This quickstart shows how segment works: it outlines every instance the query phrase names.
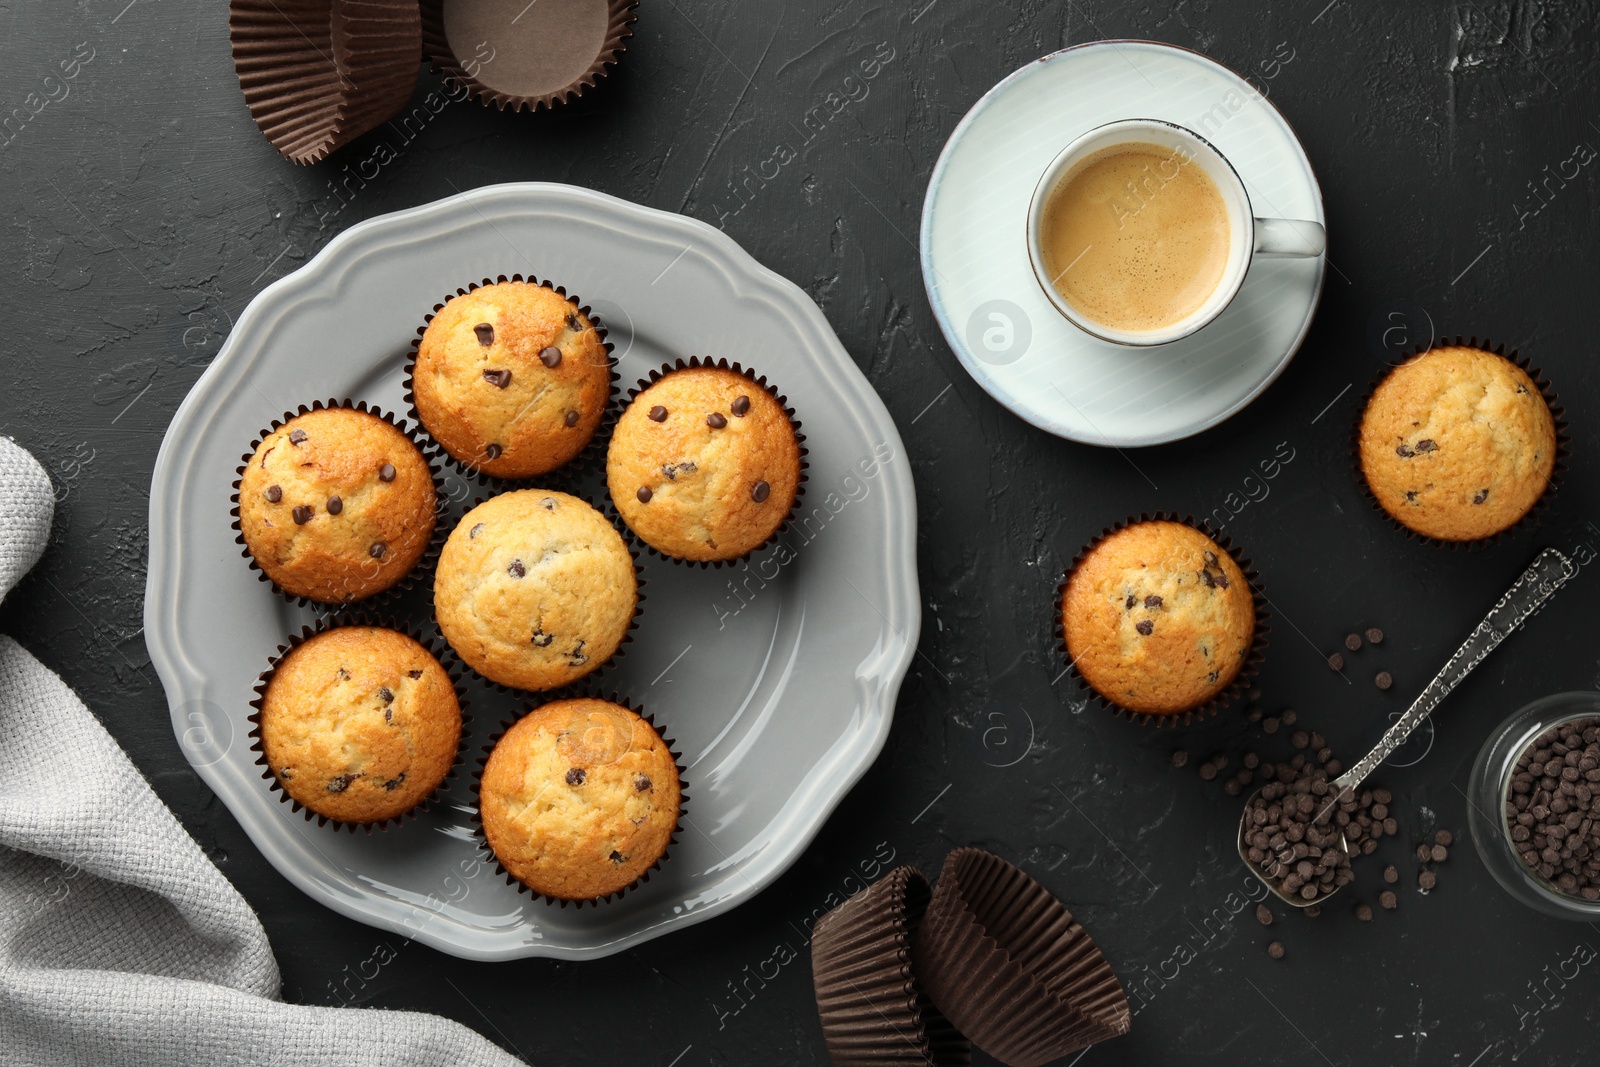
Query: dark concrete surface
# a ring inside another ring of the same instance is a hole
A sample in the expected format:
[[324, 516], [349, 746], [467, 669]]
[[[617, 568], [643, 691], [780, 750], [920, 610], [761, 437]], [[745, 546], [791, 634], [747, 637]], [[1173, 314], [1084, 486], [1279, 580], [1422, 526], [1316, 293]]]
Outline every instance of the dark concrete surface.
[[[1214, 750], [1288, 752], [1237, 711], [1180, 733], [1132, 728], [1066, 690], [1050, 632], [1052, 590], [1067, 559], [1105, 524], [1139, 511], [1237, 509], [1225, 528], [1257, 563], [1277, 610], [1261, 703], [1270, 713], [1291, 705], [1345, 755], [1365, 747], [1412, 697], [1540, 545], [1596, 551], [1595, 172], [1600, 52], [1593, 2], [1188, 0], [1174, 4], [929, 2], [744, 4], [648, 0], [622, 67], [576, 106], [530, 117], [453, 102], [409, 141], [384, 128], [309, 169], [279, 159], [249, 120], [233, 73], [221, 0], [0, 1], [1, 298], [6, 314], [0, 425], [47, 464], [62, 497], [51, 549], [0, 610], [0, 623], [76, 688], [266, 923], [293, 1002], [427, 1009], [454, 1017], [537, 1064], [825, 1064], [801, 933], [807, 919], [888, 861], [936, 869], [949, 847], [975, 843], [1014, 859], [1072, 905], [1136, 993], [1132, 1035], [1086, 1052], [1082, 1064], [1574, 1064], [1591, 1062], [1600, 1008], [1600, 928], [1538, 917], [1492, 883], [1467, 841], [1463, 789], [1473, 756], [1493, 725], [1530, 698], [1600, 684], [1591, 568], [1453, 695], [1407, 767], [1382, 770], [1403, 831], [1380, 855], [1403, 870], [1400, 909], [1361, 925], [1349, 908], [1376, 895], [1375, 866], [1321, 918], [1279, 917], [1287, 959], [1268, 959], [1266, 932], [1231, 902], [1248, 887], [1230, 844], [1239, 805], [1194, 770]], [[182, 758], [140, 634], [149, 474], [168, 419], [251, 298], [352, 222], [512, 178], [571, 182], [712, 222], [813, 295], [897, 419], [917, 473], [925, 627], [887, 749], [792, 871], [738, 911], [597, 963], [466, 963], [342, 918], [305, 898], [267, 865]], [[1148, 37], [1201, 50], [1256, 78], [1299, 131], [1324, 186], [1334, 269], [1304, 350], [1267, 394], [1224, 425], [1190, 441], [1124, 455], [1054, 440], [1015, 419], [976, 388], [944, 345], [925, 300], [914, 242], [926, 177], [950, 129], [987, 87], [1022, 63], [1066, 45], [1106, 37]], [[1349, 427], [1392, 342], [1438, 333], [1487, 335], [1528, 353], [1555, 381], [1572, 422], [1575, 451], [1563, 488], [1538, 525], [1486, 550], [1451, 551], [1407, 541], [1368, 508], [1350, 471]], [[867, 55], [893, 50], [880, 75], [746, 207], [729, 190]], [[1458, 832], [1436, 892], [1419, 896], [1410, 845], [1438, 825]], [[1375, 623], [1389, 635], [1341, 677], [1323, 664], [1345, 633]], [[1244, 480], [1282, 449], [1293, 455], [1261, 494]], [[1380, 667], [1397, 679], [1387, 694], [1369, 683]], [[1176, 746], [1194, 754], [1187, 770], [1170, 768]], [[340, 197], [346, 167], [365, 177]]]

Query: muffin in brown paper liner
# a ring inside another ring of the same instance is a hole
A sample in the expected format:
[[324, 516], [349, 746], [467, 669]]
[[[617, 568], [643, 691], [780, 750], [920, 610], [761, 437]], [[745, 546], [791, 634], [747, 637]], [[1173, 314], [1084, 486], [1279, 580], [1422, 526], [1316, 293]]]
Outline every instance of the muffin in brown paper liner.
[[[643, 885], [670, 857], [689, 805], [688, 782], [681, 755], [674, 742], [656, 723], [653, 716], [617, 693], [574, 688], [560, 696], [539, 702], [514, 719], [502, 721], [499, 729], [482, 748], [473, 773], [474, 808], [471, 818], [474, 834], [481, 852], [519, 893], [527, 893], [549, 905], [572, 906], [581, 909], [585, 904], [596, 907], [612, 902]], [[490, 845], [484, 828], [481, 807], [482, 782], [489, 758], [495, 747], [511, 728], [536, 709], [558, 701], [579, 698], [598, 699], [620, 706], [639, 716], [656, 733], [671, 757], [678, 776], [679, 802], [676, 823], [665, 848], [653, 864], [627, 885], [607, 895], [581, 899], [568, 899], [539, 892], [520, 880], [505, 867]]]
[[[1052, 608], [1057, 646], [1078, 685], [1116, 715], [1141, 725], [1182, 726], [1213, 716], [1249, 688], [1265, 658], [1270, 615], [1260, 576], [1229, 538], [1214, 531], [1207, 522], [1173, 512], [1158, 511], [1152, 514], [1142, 513], [1107, 527], [1077, 553], [1056, 588]], [[1254, 635], [1245, 660], [1231, 682], [1209, 699], [1191, 709], [1171, 714], [1146, 713], [1125, 707], [1096, 690], [1076, 667], [1068, 647], [1062, 608], [1064, 596], [1073, 573], [1095, 547], [1111, 535], [1140, 523], [1158, 521], [1181, 523], [1203, 533], [1227, 553], [1241, 570], [1251, 590], [1254, 614]]]
[[[330, 826], [336, 830], [363, 831], [387, 830], [434, 807], [457, 776], [465, 757], [465, 745], [471, 720], [463, 686], [464, 667], [444, 642], [416, 627], [391, 617], [358, 611], [327, 616], [314, 626], [303, 626], [299, 634], [290, 634], [269, 659], [268, 666], [259, 676], [250, 705], [255, 710], [249, 715], [251, 750], [257, 755], [256, 764], [263, 767], [262, 777], [281, 802], [290, 804], [292, 812], [303, 812], [307, 821], [316, 820], [319, 827]], [[268, 764], [261, 732], [261, 717], [267, 689], [276, 670], [289, 654], [313, 638], [331, 631], [352, 626], [378, 627], [394, 631], [415, 641], [439, 663], [450, 680], [461, 716], [460, 732], [455, 757], [448, 772], [429, 795], [404, 813], [382, 820], [363, 823], [345, 821], [318, 813], [290, 795]]]
[[1132, 1016], [1122, 985], [1089, 934], [1041, 884], [1007, 861], [979, 849], [959, 848], [949, 854], [920, 925], [912, 935], [912, 959], [917, 976], [933, 1003], [979, 1048], [1012, 1067], [1036, 1067], [1129, 1031]]
[[[634, 632], [638, 629], [644, 610], [646, 578], [639, 564], [640, 554], [636, 545], [632, 543], [620, 521], [603, 506], [598, 506], [585, 495], [564, 489], [555, 489], [581, 500], [605, 517], [620, 534], [634, 564], [635, 586], [635, 605], [628, 627], [615, 652], [591, 671], [566, 684], [546, 690], [532, 690], [513, 687], [482, 674], [456, 655], [465, 670], [493, 691], [519, 699], [537, 696], [541, 705], [555, 700], [592, 695], [592, 689], [614, 670], [634, 640]], [[477, 496], [461, 518], [486, 501], [502, 494], [493, 493]], [[432, 608], [433, 623], [445, 645], [449, 643], [438, 623], [437, 608]], [[441, 552], [443, 542], [449, 538], [447, 534], [440, 538]], [[451, 531], [461, 523], [458, 519]]]
[[[428, 573], [436, 562], [448, 532], [447, 497], [438, 460], [439, 452], [423, 440], [415, 428], [374, 405], [346, 398], [300, 404], [294, 412], [287, 411], [255, 436], [237, 468], [230, 498], [231, 527], [235, 532], [235, 542], [243, 547], [241, 554], [251, 569], [280, 596], [296, 606], [316, 605], [333, 609], [359, 607], [370, 609], [390, 604], [415, 586], [420, 576]], [[241, 522], [241, 485], [245, 469], [262, 441], [292, 419], [313, 411], [337, 408], [351, 409], [382, 419], [404, 435], [416, 448], [429, 468], [434, 488], [435, 511], [433, 528], [427, 546], [408, 572], [389, 586], [362, 598], [342, 601], [321, 601], [285, 590], [263, 570], [246, 543]]]
[[421, 19], [414, 0], [231, 0], [229, 26], [235, 67], [251, 116], [268, 139], [285, 157], [298, 164], [312, 164], [362, 134], [376, 128], [406, 105], [414, 89], [422, 56]]
[[536, 6], [521, 0], [421, 0], [421, 43], [432, 70], [467, 90], [480, 103], [514, 111], [546, 109], [573, 100], [604, 79], [624, 51], [637, 17], [637, 0], [540, 0]]
[[971, 1046], [920, 989], [912, 968], [910, 943], [931, 898], [932, 889], [920, 869], [903, 865], [823, 916], [814, 926], [811, 950], [815, 995], [828, 1051], [835, 1067], [906, 1064], [939, 1067], [966, 1067], [971, 1061]]
[[[1569, 426], [1557, 394], [1543, 372], [1515, 350], [1490, 339], [1458, 336], [1437, 338], [1406, 353], [1401, 361], [1370, 382], [1358, 416], [1352, 426], [1350, 456], [1354, 474], [1368, 505], [1408, 539], [1424, 544], [1459, 549], [1477, 549], [1503, 543], [1539, 521], [1550, 507], [1565, 477], [1571, 453]], [[1361, 432], [1367, 410], [1377, 390], [1394, 370], [1415, 358], [1439, 347], [1460, 347], [1476, 349], [1502, 357], [1523, 371], [1538, 389], [1549, 411], [1554, 426], [1555, 454], [1551, 471], [1542, 494], [1518, 520], [1494, 534], [1472, 540], [1446, 540], [1421, 533], [1408, 527], [1385, 508], [1369, 485], [1361, 461], [1360, 448]]]
[[801, 423], [786, 397], [761, 375], [737, 362], [730, 363], [726, 358], [717, 359], [691, 357], [681, 358], [653, 370], [629, 389], [626, 396], [616, 406], [616, 414], [607, 422], [613, 432], [622, 413], [643, 391], [673, 372], [686, 369], [711, 368], [740, 374], [772, 397], [788, 417], [799, 452], [799, 472], [794, 498], [786, 515], [765, 540], [741, 555], [723, 560], [692, 560], [670, 555], [654, 547], [630, 527], [611, 497], [607, 478], [606, 511], [628, 540], [654, 557], [680, 565], [707, 568], [735, 567], [746, 562], [769, 547], [795, 524], [805, 494], [809, 467], [806, 439]]
[[[618, 409], [615, 403], [620, 391], [613, 344], [609, 341], [607, 328], [591, 308], [562, 286], [536, 276], [515, 273], [468, 283], [435, 304], [416, 331], [405, 366], [404, 397], [410, 419], [437, 444], [437, 453], [465, 478], [481, 487], [503, 486], [517, 488], [534, 485], [571, 491], [563, 487], [573, 485], [581, 474], [599, 465]], [[472, 461], [456, 456], [435, 439], [423, 421], [416, 402], [414, 382], [421, 341], [434, 317], [453, 299], [485, 287], [508, 282], [518, 282], [542, 287], [557, 293], [587, 319], [598, 335], [609, 364], [609, 390], [595, 429], [583, 446], [571, 459], [545, 473], [521, 478], [503, 477], [491, 474]]]

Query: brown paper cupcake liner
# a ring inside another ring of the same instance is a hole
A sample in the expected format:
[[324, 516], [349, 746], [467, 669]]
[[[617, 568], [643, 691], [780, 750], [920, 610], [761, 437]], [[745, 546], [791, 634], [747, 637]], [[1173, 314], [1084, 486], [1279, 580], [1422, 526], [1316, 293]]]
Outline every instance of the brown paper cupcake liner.
[[[484, 675], [462, 660], [465, 669], [491, 689], [502, 694], [524, 700], [532, 696], [540, 697], [540, 704], [563, 698], [591, 695], [590, 690], [617, 666], [632, 643], [644, 610], [646, 580], [639, 565], [640, 553], [624, 534], [624, 543], [634, 564], [636, 587], [636, 603], [627, 629], [615, 652], [591, 671], [567, 684], [546, 690], [530, 690], [513, 687]], [[579, 498], [606, 517], [615, 528], [620, 524], [602, 507], [598, 507], [583, 494], [557, 489]], [[490, 499], [499, 493], [478, 496], [463, 515]], [[431, 618], [442, 642], [449, 643], [438, 623], [437, 611], [434, 607]]]
[[794, 500], [783, 520], [765, 540], [742, 555], [724, 560], [690, 560], [670, 555], [656, 548], [632, 530], [611, 498], [608, 481], [606, 487], [606, 509], [626, 538], [653, 557], [684, 566], [697, 566], [702, 569], [739, 566], [764, 551], [793, 526], [805, 494], [809, 466], [806, 439], [795, 411], [766, 377], [725, 358], [717, 359], [692, 357], [676, 360], [652, 371], [628, 390], [627, 396], [616, 405], [616, 414], [610, 421], [613, 429], [624, 410], [647, 388], [676, 370], [703, 368], [728, 370], [741, 375], [773, 397], [788, 417], [799, 448], [800, 468]]
[[[1208, 522], [1174, 512], [1157, 511], [1153, 514], [1141, 513], [1105, 528], [1076, 554], [1055, 590], [1055, 598], [1052, 608], [1057, 646], [1066, 662], [1066, 667], [1080, 687], [1117, 716], [1141, 725], [1182, 726], [1216, 715], [1220, 709], [1248, 690], [1264, 660], [1271, 615], [1259, 573], [1228, 537], [1213, 530]], [[1232, 557], [1245, 576], [1252, 593], [1255, 623], [1251, 647], [1234, 679], [1213, 697], [1192, 709], [1171, 715], [1150, 714], [1127, 708], [1096, 690], [1077, 668], [1068, 647], [1061, 604], [1072, 575], [1092, 550], [1109, 536], [1133, 525], [1152, 521], [1169, 521], [1185, 524], [1203, 533]]]
[[[1540, 369], [1531, 365], [1531, 360], [1491, 339], [1458, 336], [1441, 337], [1414, 348], [1398, 363], [1370, 382], [1358, 415], [1352, 427], [1350, 456], [1356, 481], [1370, 507], [1407, 538], [1422, 544], [1447, 547], [1453, 550], [1486, 548], [1506, 542], [1544, 518], [1566, 475], [1571, 454], [1569, 426], [1557, 394]], [[1434, 348], [1443, 346], [1474, 348], [1501, 356], [1527, 373], [1545, 401], [1553, 420], [1556, 440], [1554, 463], [1544, 490], [1531, 508], [1515, 523], [1488, 537], [1465, 541], [1442, 540], [1413, 530], [1387, 511], [1372, 491], [1361, 465], [1360, 446], [1361, 427], [1366, 410], [1379, 386], [1400, 365]]]
[[413, 0], [231, 0], [229, 29], [236, 70], [251, 116], [275, 148], [294, 163], [309, 164], [376, 127], [403, 108], [414, 90], [422, 53], [421, 18]]
[[[413, 427], [374, 405], [345, 398], [302, 404], [293, 412], [286, 412], [257, 434], [238, 466], [230, 497], [232, 522], [236, 544], [242, 546], [241, 554], [250, 568], [282, 598], [299, 607], [313, 606], [333, 610], [361, 608], [372, 609], [387, 606], [416, 586], [419, 579], [432, 570], [442, 549], [450, 524], [446, 493], [439, 460], [440, 452]], [[391, 586], [360, 599], [340, 602], [319, 601], [287, 591], [265, 573], [246, 544], [240, 518], [240, 492], [244, 471], [263, 440], [293, 418], [319, 409], [348, 408], [381, 418], [406, 436], [418, 450], [429, 467], [435, 491], [435, 522], [428, 546], [411, 569]]]
[[[562, 695], [539, 700], [514, 719], [501, 721], [500, 728], [482, 748], [473, 773], [474, 810], [471, 817], [474, 835], [480, 849], [510, 885], [516, 887], [519, 894], [527, 893], [550, 905], [581, 908], [586, 904], [595, 907], [612, 902], [646, 883], [653, 872], [658, 871], [670, 856], [690, 800], [685, 768], [675, 742], [655, 723], [653, 716], [614, 691], [607, 693], [591, 689], [576, 689]], [[633, 882], [605, 896], [573, 900], [547, 895], [531, 888], [506, 869], [490, 845], [483, 827], [481, 804], [482, 779], [490, 754], [509, 729], [530, 712], [556, 700], [582, 697], [604, 700], [624, 707], [638, 715], [648, 723], [667, 748], [678, 774], [680, 797], [676, 823], [661, 856]]]
[[[259, 676], [250, 705], [255, 710], [249, 715], [251, 751], [257, 754], [256, 764], [263, 768], [262, 777], [281, 802], [290, 804], [293, 812], [303, 812], [307, 821], [316, 820], [319, 827], [331, 826], [336, 830], [373, 832], [379, 830], [385, 831], [434, 807], [458, 775], [464, 761], [471, 719], [463, 685], [465, 668], [445, 642], [419, 628], [390, 616], [356, 611], [328, 616], [314, 626], [303, 626], [299, 634], [290, 634], [269, 659], [268, 666]], [[386, 628], [406, 635], [426, 649], [443, 667], [452, 684], [461, 714], [461, 730], [455, 757], [448, 772], [433, 792], [408, 811], [384, 820], [367, 823], [353, 823], [320, 814], [289, 795], [268, 765], [261, 737], [261, 714], [267, 688], [273, 674], [288, 654], [315, 636], [347, 626], [370, 626]]]
[[[422, 49], [434, 73], [443, 75], [450, 84], [462, 87], [483, 105], [516, 111], [548, 109], [575, 99], [604, 79], [623, 54], [637, 16], [637, 0], [586, 0], [582, 7], [605, 10], [606, 24], [603, 41], [589, 66], [565, 85], [539, 93], [522, 94], [491, 88], [478, 77], [481, 66], [519, 58], [515, 50], [503, 42], [497, 47], [491, 38], [483, 42], [492, 49], [488, 57], [459, 58], [450, 43], [446, 32], [443, 10], [444, 0], [421, 0], [421, 27]], [[521, 18], [526, 10], [520, 0], [502, 5], [513, 22]], [[575, 7], [571, 2], [561, 5], [562, 15]]]
[[[465, 479], [481, 488], [495, 487], [522, 488], [536, 485], [567, 491], [585, 473], [600, 465], [615, 417], [620, 378], [607, 329], [597, 315], [576, 296], [568, 293], [564, 287], [536, 276], [517, 273], [469, 283], [435, 304], [416, 331], [405, 367], [404, 400], [408, 407], [408, 417], [435, 442], [438, 455]], [[472, 462], [456, 456], [435, 439], [421, 418], [415, 402], [414, 374], [421, 341], [429, 324], [450, 300], [487, 286], [507, 282], [524, 282], [549, 289], [560, 295], [592, 324], [607, 355], [609, 366], [609, 389], [600, 420], [593, 435], [572, 459], [544, 474], [519, 479], [505, 478], [489, 474]]]
[[903, 865], [823, 916], [815, 925], [811, 949], [814, 989], [828, 1053], [835, 1067], [868, 1067], [900, 1064], [939, 1067], [966, 1067], [971, 1061], [971, 1045], [921, 991], [912, 967], [910, 939], [922, 920], [933, 891], [920, 869]]
[[1012, 1067], [1037, 1067], [1104, 1040], [1129, 1032], [1132, 1014], [1122, 985], [1089, 934], [1041, 884], [1004, 859], [977, 849], [961, 848], [948, 855], [924, 918], [912, 936], [912, 958], [917, 975], [931, 1000], [977, 1047]]

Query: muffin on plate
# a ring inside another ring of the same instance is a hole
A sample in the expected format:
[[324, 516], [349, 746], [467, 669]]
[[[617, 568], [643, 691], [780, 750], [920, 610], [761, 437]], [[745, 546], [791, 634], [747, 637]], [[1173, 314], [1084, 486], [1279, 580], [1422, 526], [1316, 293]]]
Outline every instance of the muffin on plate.
[[682, 560], [709, 562], [737, 559], [767, 542], [785, 522], [798, 494], [802, 467], [801, 441], [787, 410], [768, 388], [734, 366], [702, 364], [671, 368], [635, 395], [619, 419], [607, 451], [607, 479], [611, 499], [631, 531], [663, 555]]
[[1377, 502], [1394, 520], [1414, 532], [1443, 541], [1462, 542], [1490, 537], [1516, 524], [1534, 507], [1549, 485], [1555, 464], [1558, 441], [1554, 417], [1539, 387], [1521, 367], [1505, 357], [1482, 349], [1457, 345], [1432, 348], [1393, 369], [1375, 389], [1363, 413], [1357, 438], [1362, 475]]
[[346, 824], [373, 824], [396, 818], [412, 810], [434, 793], [447, 776], [455, 760], [461, 736], [462, 714], [456, 691], [445, 669], [427, 649], [404, 633], [373, 625], [350, 625], [324, 630], [292, 648], [271, 670], [258, 703], [259, 748], [276, 783], [290, 797], [318, 815]]
[[611, 395], [611, 358], [600, 333], [576, 303], [549, 286], [518, 280], [486, 284], [449, 299], [430, 319], [419, 340], [412, 368], [411, 388], [418, 419], [449, 454], [469, 468], [498, 478], [525, 479], [548, 473], [577, 457], [598, 429]]
[[437, 493], [430, 465], [410, 438], [388, 420], [358, 408], [337, 406], [304, 411], [268, 432], [247, 461], [238, 484], [238, 525], [244, 545], [263, 573], [288, 595], [337, 604], [362, 600], [391, 588], [409, 574], [428, 549], [437, 519]]
[[631, 625], [638, 599], [635, 562], [618, 532], [605, 517], [580, 498], [558, 492], [530, 489], [500, 494], [473, 508], [451, 533], [441, 554], [434, 587], [435, 614], [446, 640], [467, 664], [490, 680], [519, 689], [546, 690], [569, 684], [599, 668], [616, 653]]
[[1203, 532], [1181, 521], [1155, 520], [1135, 523], [1111, 533], [1092, 546], [1068, 576], [1060, 604], [1063, 635], [1071, 661], [1087, 683], [1107, 701], [1130, 711], [1152, 716], [1173, 716], [1197, 709], [1221, 693], [1245, 666], [1254, 641], [1256, 621], [1253, 592], [1237, 561]]
[[600, 698], [559, 700], [536, 709], [512, 726], [495, 744], [482, 773], [479, 796], [483, 832], [498, 861], [513, 878], [545, 897], [571, 901], [597, 900], [626, 889], [663, 859], [680, 815], [681, 786], [673, 755], [650, 723], [626, 707]]

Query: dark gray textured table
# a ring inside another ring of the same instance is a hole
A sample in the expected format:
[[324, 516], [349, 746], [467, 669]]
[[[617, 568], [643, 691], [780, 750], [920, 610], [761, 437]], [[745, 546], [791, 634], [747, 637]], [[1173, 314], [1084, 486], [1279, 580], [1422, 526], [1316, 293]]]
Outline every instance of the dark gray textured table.
[[[826, 1063], [803, 939], [809, 919], [885, 865], [910, 862], [934, 872], [950, 846], [976, 843], [1015, 860], [1072, 905], [1135, 992], [1132, 1035], [1084, 1054], [1082, 1063], [1589, 1063], [1600, 1012], [1600, 931], [1535, 915], [1498, 890], [1468, 844], [1462, 786], [1490, 727], [1534, 696], [1600, 685], [1590, 568], [1448, 699], [1434, 732], [1377, 777], [1395, 793], [1402, 834], [1379, 854], [1403, 870], [1400, 910], [1358, 924], [1349, 907], [1376, 896], [1376, 867], [1321, 918], [1280, 917], [1286, 960], [1269, 960], [1231, 843], [1239, 804], [1194, 771], [1211, 751], [1288, 753], [1286, 731], [1267, 739], [1237, 711], [1181, 732], [1135, 729], [1067, 691], [1051, 636], [1052, 591], [1065, 561], [1108, 521], [1160, 508], [1220, 515], [1261, 571], [1276, 610], [1261, 703], [1270, 714], [1290, 704], [1345, 755], [1365, 747], [1418, 690], [1540, 545], [1554, 544], [1589, 560], [1596, 549], [1594, 167], [1600, 75], [1594, 3], [1334, 1], [1272, 6], [1229, 0], [1139, 5], [1094, 3], [714, 4], [699, 0], [646, 0], [633, 44], [613, 78], [569, 109], [530, 117], [451, 102], [421, 131], [379, 130], [309, 170], [284, 163], [250, 123], [234, 77], [220, 0], [83, 0], [0, 6], [0, 176], [5, 212], [0, 288], [8, 323], [0, 427], [38, 455], [60, 486], [55, 535], [43, 562], [0, 608], [0, 624], [73, 684], [264, 920], [294, 1002], [418, 1008], [455, 1017], [537, 1064]], [[140, 635], [149, 473], [168, 419], [248, 301], [354, 221], [513, 178], [570, 182], [710, 221], [811, 293], [896, 417], [917, 473], [925, 627], [887, 749], [791, 872], [737, 912], [595, 963], [470, 964], [344, 919], [304, 898], [267, 865], [181, 756]], [[946, 348], [924, 298], [914, 241], [926, 177], [949, 131], [985, 89], [1021, 63], [1066, 45], [1104, 37], [1147, 37], [1199, 49], [1257, 79], [1300, 132], [1326, 194], [1333, 267], [1310, 339], [1283, 377], [1245, 412], [1195, 440], [1126, 455], [1062, 442], [1027, 427], [980, 392]], [[1351, 472], [1348, 440], [1364, 389], [1400, 344], [1431, 331], [1503, 340], [1545, 368], [1566, 403], [1576, 448], [1563, 488], [1538, 525], [1488, 549], [1455, 552], [1409, 542], [1369, 509]], [[879, 75], [746, 204], [731, 191], [865, 55], [893, 50]], [[1409, 846], [1438, 825], [1458, 832], [1436, 892], [1419, 895]], [[1348, 630], [1374, 624], [1389, 634], [1340, 677], [1323, 663]], [[1274, 452], [1293, 456], [1270, 482], [1244, 482]], [[1369, 683], [1380, 667], [1397, 679], [1387, 694]], [[1172, 770], [1177, 746], [1196, 758]]]

